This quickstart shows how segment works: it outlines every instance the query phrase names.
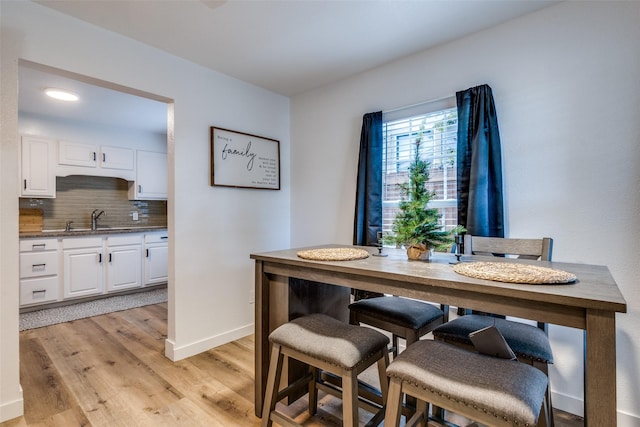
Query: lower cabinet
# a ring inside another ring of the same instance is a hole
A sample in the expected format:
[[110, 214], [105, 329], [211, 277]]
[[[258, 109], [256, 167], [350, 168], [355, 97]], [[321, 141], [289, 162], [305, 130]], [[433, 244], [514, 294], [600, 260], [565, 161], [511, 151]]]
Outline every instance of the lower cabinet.
[[104, 289], [104, 262], [103, 249], [102, 245], [103, 241], [102, 237], [93, 237], [89, 238], [64, 238], [62, 242], [63, 252], [64, 298], [70, 298], [94, 295], [102, 293]]
[[101, 295], [167, 282], [168, 242], [167, 231], [151, 231], [153, 232], [113, 233], [100, 235], [63, 237], [42, 239], [20, 239], [20, 306], [40, 305], [68, 299]]
[[20, 305], [25, 306], [36, 305], [55, 302], [59, 300], [60, 296], [59, 275], [59, 262], [58, 239], [45, 238], [47, 239], [32, 239], [20, 241], [20, 253], [19, 257], [20, 269]]
[[151, 285], [168, 281], [168, 235], [166, 231], [145, 234], [144, 281], [144, 285]]
[[57, 275], [50, 277], [40, 277], [20, 280], [20, 306], [34, 305], [55, 302], [58, 300], [59, 290], [59, 283]]
[[142, 235], [124, 235], [122, 236], [107, 237], [106, 255], [107, 261], [106, 275], [107, 279], [107, 290], [108, 292], [139, 287], [142, 285], [141, 276], [141, 265]]

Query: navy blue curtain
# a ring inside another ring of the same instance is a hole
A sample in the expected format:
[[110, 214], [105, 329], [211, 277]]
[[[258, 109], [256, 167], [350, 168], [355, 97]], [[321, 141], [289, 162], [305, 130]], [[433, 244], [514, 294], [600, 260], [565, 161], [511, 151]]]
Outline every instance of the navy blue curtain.
[[[383, 147], [382, 112], [366, 113], [363, 118], [358, 166], [353, 243], [354, 245], [371, 246], [377, 245], [377, 232], [382, 230], [382, 153]], [[352, 289], [355, 300], [384, 296], [384, 294]]]
[[382, 230], [382, 151], [383, 147], [382, 126], [382, 112], [367, 113], [363, 116], [358, 167], [353, 241], [354, 245], [372, 246], [377, 244], [377, 232]]
[[490, 237], [504, 237], [503, 198], [502, 188], [501, 147], [497, 116], [491, 89], [487, 84], [456, 92], [458, 119], [457, 146], [458, 223], [466, 228], [469, 234]]

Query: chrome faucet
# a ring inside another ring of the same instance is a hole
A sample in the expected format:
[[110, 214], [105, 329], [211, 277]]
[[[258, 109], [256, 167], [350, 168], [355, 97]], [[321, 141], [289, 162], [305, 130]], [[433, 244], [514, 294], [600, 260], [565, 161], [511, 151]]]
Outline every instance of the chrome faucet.
[[91, 230], [95, 231], [96, 229], [97, 231], [97, 221], [100, 216], [104, 214], [106, 216], [105, 210], [101, 210], [99, 213], [97, 208], [92, 212], [91, 217]]

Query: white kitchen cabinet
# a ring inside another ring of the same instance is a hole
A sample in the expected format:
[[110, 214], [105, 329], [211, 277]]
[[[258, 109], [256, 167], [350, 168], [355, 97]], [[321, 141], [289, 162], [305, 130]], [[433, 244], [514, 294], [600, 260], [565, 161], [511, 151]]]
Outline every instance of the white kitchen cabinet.
[[58, 262], [59, 258], [58, 243], [58, 239], [37, 239], [21, 240], [19, 245], [20, 249], [19, 259], [20, 267], [20, 306], [26, 306], [54, 302], [59, 300], [59, 269]]
[[47, 138], [32, 136], [22, 136], [21, 141], [21, 158], [20, 162], [21, 170], [21, 178], [20, 197], [54, 198], [56, 190], [55, 159], [55, 141]]
[[134, 169], [134, 150], [128, 148], [107, 146], [101, 146], [99, 159], [100, 161], [100, 167], [104, 169], [115, 169], [133, 171]]
[[20, 306], [29, 306], [49, 303], [82, 297], [101, 296], [121, 291], [167, 282], [168, 235], [166, 230], [146, 232], [110, 233], [93, 235], [69, 236], [46, 238], [21, 238], [19, 243], [20, 275]]
[[62, 239], [64, 266], [64, 290], [63, 294], [65, 299], [98, 294], [104, 292], [104, 270], [103, 237], [67, 238]]
[[100, 145], [62, 140], [58, 142], [58, 157], [56, 169], [56, 176], [80, 175], [114, 177], [121, 178], [130, 181], [135, 179], [134, 161], [135, 153], [131, 148]]
[[144, 275], [144, 286], [160, 283], [167, 282], [168, 278], [168, 236], [167, 231], [145, 234]]
[[91, 168], [96, 168], [98, 164], [98, 146], [94, 144], [80, 143], [68, 141], [58, 141], [58, 165], [77, 166]]
[[142, 235], [138, 234], [128, 235], [107, 236], [106, 257], [106, 271], [107, 291], [110, 292], [125, 289], [130, 289], [142, 286], [142, 259], [141, 255], [142, 249]]
[[20, 254], [20, 278], [26, 278], [50, 275], [58, 275], [58, 255], [57, 251], [44, 251], [42, 252], [29, 252]]
[[136, 155], [136, 177], [135, 182], [129, 182], [129, 200], [166, 200], [168, 192], [168, 162], [167, 153], [145, 151], [141, 150], [137, 150]]

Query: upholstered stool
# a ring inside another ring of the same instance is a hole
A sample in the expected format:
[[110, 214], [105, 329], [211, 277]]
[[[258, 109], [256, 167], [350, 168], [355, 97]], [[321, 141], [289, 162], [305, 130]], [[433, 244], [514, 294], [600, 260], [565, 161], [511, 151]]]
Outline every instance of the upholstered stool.
[[[519, 361], [530, 365], [538, 369], [548, 376], [548, 364], [553, 364], [553, 355], [549, 340], [544, 330], [529, 324], [481, 315], [471, 315], [462, 316], [436, 328], [433, 333], [435, 339], [444, 341], [457, 346], [472, 351], [476, 351], [469, 337], [469, 333], [494, 325], [504, 337], [507, 343], [516, 355]], [[554, 425], [550, 388], [548, 386], [545, 397], [548, 414], [550, 427]]]
[[329, 372], [341, 378], [343, 407], [343, 426], [358, 426], [358, 374], [377, 362], [382, 396], [386, 402], [388, 386], [386, 371], [388, 363], [387, 346], [390, 340], [379, 332], [369, 328], [346, 324], [323, 314], [313, 314], [298, 318], [280, 326], [270, 334], [269, 339], [272, 344], [272, 349], [263, 410], [262, 427], [271, 426], [273, 421], [279, 424], [288, 426], [297, 425], [294, 421], [275, 409], [276, 403], [287, 395], [279, 392], [280, 379], [284, 356], [295, 359], [310, 365], [312, 374], [302, 379], [309, 386], [309, 413], [314, 414], [317, 408], [317, 387], [318, 369]]
[[392, 333], [392, 349], [394, 357], [398, 355], [398, 338], [405, 338], [407, 347], [435, 328], [448, 320], [448, 306], [437, 307], [428, 303], [407, 298], [386, 296], [358, 300], [349, 305], [350, 315], [350, 323], [355, 324], [363, 323]]
[[435, 338], [455, 344], [467, 344], [470, 348], [473, 346], [469, 337], [469, 333], [494, 325], [501, 333], [519, 359], [527, 359], [527, 363], [539, 362], [545, 365], [553, 362], [553, 355], [549, 340], [544, 330], [532, 325], [483, 315], [464, 315], [436, 328], [433, 332]]
[[398, 356], [388, 367], [387, 372], [390, 378], [389, 394], [385, 419], [385, 426], [398, 426], [400, 418], [402, 393], [418, 398], [417, 413], [406, 425], [413, 425], [418, 422], [424, 423], [428, 413], [428, 403], [489, 426], [541, 426], [546, 425], [544, 406], [544, 397], [548, 379], [541, 371], [530, 366], [510, 360], [492, 357], [470, 352], [440, 341], [422, 340], [412, 345]]

